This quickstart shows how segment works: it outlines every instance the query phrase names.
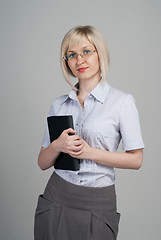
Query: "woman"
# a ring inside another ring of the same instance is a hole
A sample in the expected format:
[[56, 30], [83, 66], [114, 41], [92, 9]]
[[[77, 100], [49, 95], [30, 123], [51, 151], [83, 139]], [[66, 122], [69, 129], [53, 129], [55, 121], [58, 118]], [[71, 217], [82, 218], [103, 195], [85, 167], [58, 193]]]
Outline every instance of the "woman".
[[[117, 211], [116, 205], [115, 182], [114, 168], [135, 169], [139, 169], [142, 163], [144, 147], [140, 129], [138, 114], [133, 97], [129, 94], [120, 91], [110, 86], [106, 81], [106, 77], [109, 61], [109, 54], [103, 37], [94, 27], [88, 26], [80, 26], [72, 29], [66, 34], [62, 42], [61, 51], [62, 70], [65, 78], [72, 87], [70, 76], [77, 78], [78, 82], [69, 94], [55, 99], [50, 109], [49, 116], [56, 115], [73, 115], [74, 125], [74, 129], [67, 129], [54, 141], [50, 144], [48, 129], [47, 127], [38, 159], [38, 166], [43, 170], [47, 169], [53, 166], [61, 151], [74, 157], [80, 159], [80, 169], [77, 171], [62, 170], [56, 169], [52, 175], [45, 189], [44, 194], [39, 196], [39, 199], [35, 217], [35, 240], [63, 240], [79, 240], [90, 239], [94, 240], [103, 239], [113, 240], [117, 238], [119, 219], [120, 215]], [[123, 146], [123, 152], [116, 152], [121, 139]]]

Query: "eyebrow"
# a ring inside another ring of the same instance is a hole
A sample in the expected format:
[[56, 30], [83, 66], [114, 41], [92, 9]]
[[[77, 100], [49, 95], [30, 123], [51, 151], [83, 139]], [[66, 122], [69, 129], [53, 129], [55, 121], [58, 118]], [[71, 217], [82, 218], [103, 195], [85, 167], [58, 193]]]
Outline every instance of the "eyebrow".
[[[92, 48], [92, 46], [84, 46], [82, 49], [82, 50], [88, 48]], [[67, 52], [77, 52], [74, 50], [70, 50]]]

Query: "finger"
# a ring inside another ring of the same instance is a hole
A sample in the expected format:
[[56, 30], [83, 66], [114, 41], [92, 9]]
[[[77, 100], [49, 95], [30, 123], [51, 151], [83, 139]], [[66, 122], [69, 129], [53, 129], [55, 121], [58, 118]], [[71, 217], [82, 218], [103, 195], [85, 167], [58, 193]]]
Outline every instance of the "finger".
[[76, 147], [72, 150], [75, 152], [79, 152], [81, 150], [83, 150], [81, 149], [85, 146], [81, 145], [78, 145], [80, 146], [74, 146]]
[[85, 146], [85, 142], [81, 140], [78, 140], [75, 145], [76, 146], [81, 146], [83, 148]]
[[74, 141], [76, 140], [80, 140], [81, 139], [79, 135], [72, 135], [71, 134], [70, 139]]
[[75, 134], [73, 133], [76, 133], [76, 130], [72, 129], [73, 128], [69, 128], [63, 131], [63, 132], [67, 134], [71, 133]]
[[72, 152], [77, 152], [81, 150], [84, 146], [82, 144], [77, 146], [76, 145], [70, 146], [68, 149], [69, 153]]
[[81, 141], [83, 140], [77, 139], [74, 140], [74, 145], [76, 146], [83, 145], [84, 147], [84, 143]]
[[75, 157], [79, 158], [79, 156], [84, 152], [81, 150], [77, 152], [74, 152], [74, 151], [69, 154], [73, 157]]

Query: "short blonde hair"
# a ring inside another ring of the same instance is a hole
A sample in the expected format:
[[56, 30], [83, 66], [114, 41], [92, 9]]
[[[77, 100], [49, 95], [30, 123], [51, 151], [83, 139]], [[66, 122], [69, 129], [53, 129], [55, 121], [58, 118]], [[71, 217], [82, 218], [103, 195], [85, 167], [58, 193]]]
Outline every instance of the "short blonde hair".
[[80, 41], [83, 39], [81, 38], [87, 38], [90, 43], [92, 43], [97, 51], [99, 59], [100, 66], [100, 70], [102, 75], [103, 80], [105, 81], [107, 76], [107, 72], [109, 64], [109, 52], [104, 38], [100, 32], [95, 28], [87, 25], [88, 26], [79, 26], [75, 27], [68, 31], [63, 40], [61, 46], [61, 65], [63, 74], [67, 82], [73, 87], [73, 85], [71, 81], [70, 76], [74, 76], [69, 67], [67, 61], [63, 59], [69, 49]]

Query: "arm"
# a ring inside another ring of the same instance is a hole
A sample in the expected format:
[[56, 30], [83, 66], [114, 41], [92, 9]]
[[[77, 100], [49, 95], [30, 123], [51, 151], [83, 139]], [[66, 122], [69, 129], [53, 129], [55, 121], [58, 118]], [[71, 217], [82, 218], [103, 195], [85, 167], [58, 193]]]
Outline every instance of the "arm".
[[67, 153], [71, 155], [73, 154], [77, 155], [76, 156], [81, 154], [82, 153], [82, 149], [84, 145], [84, 141], [77, 135], [69, 135], [69, 133], [75, 133], [76, 131], [70, 128], [64, 131], [63, 131], [59, 138], [54, 141], [46, 148], [42, 147], [40, 151], [38, 159], [38, 163], [39, 167], [43, 170], [45, 170], [53, 166], [56, 160], [60, 153], [61, 152]]
[[86, 142], [82, 150], [84, 151], [79, 155], [76, 156], [74, 153], [72, 156], [75, 157], [82, 159], [89, 159], [94, 161], [100, 164], [105, 165], [110, 167], [126, 169], [136, 169], [136, 170], [140, 168], [142, 164], [143, 156], [143, 150], [141, 149], [132, 150], [124, 152], [112, 152], [95, 148], [90, 147]]

